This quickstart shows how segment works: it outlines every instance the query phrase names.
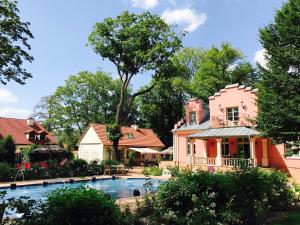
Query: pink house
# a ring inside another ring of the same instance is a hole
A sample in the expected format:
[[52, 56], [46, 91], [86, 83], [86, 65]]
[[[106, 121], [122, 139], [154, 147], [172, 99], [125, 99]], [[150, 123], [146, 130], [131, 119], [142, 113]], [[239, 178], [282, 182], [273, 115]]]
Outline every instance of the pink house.
[[[185, 104], [186, 120], [181, 120], [174, 126], [173, 133], [173, 146], [174, 152], [173, 159], [178, 166], [187, 166], [205, 169], [211, 166], [217, 169], [224, 169], [240, 165], [242, 163], [246, 163], [253, 166], [268, 167], [273, 167], [288, 172], [300, 180], [300, 166], [294, 166], [300, 162], [300, 159], [288, 158], [283, 158], [284, 149], [284, 145], [272, 145], [270, 138], [261, 138], [255, 124], [254, 120], [258, 113], [258, 109], [256, 104], [257, 96], [256, 94], [257, 90], [243, 85], [233, 84], [227, 86], [209, 98], [209, 108], [199, 99], [191, 99]], [[298, 163], [294, 161], [299, 159]]]

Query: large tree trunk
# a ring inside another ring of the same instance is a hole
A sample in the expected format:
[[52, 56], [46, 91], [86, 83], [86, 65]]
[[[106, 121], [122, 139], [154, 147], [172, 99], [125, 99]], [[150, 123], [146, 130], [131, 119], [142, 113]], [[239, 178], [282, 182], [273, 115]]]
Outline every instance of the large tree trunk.
[[[126, 89], [124, 88], [124, 84], [122, 84], [120, 95], [120, 99], [119, 103], [117, 107], [117, 110], [115, 120], [115, 124], [118, 126], [120, 126], [120, 121], [123, 109], [124, 101], [124, 96]], [[112, 159], [115, 160], [119, 161], [118, 147], [120, 138], [116, 138], [111, 142], [113, 142], [112, 147]], [[121, 133], [121, 130], [120, 131]]]

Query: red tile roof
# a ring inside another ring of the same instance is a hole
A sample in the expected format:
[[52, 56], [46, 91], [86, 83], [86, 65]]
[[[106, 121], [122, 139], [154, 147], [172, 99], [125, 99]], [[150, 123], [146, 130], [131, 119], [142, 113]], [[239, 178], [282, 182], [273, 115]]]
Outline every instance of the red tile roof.
[[[0, 117], [0, 139], [8, 135], [11, 135], [14, 140], [15, 144], [23, 145], [38, 144], [57, 144], [55, 137], [49, 132], [47, 132], [43, 126], [35, 120], [32, 126], [29, 126], [26, 119], [22, 119], [10, 118]], [[41, 132], [46, 131], [46, 137], [48, 141], [28, 140], [27, 141], [26, 134], [26, 133], [30, 132], [34, 132], [38, 134], [43, 133]]]
[[[151, 129], [139, 128], [136, 131], [134, 128], [130, 127], [123, 127], [122, 126], [121, 131], [123, 135], [119, 142], [119, 146], [143, 147], [164, 147], [164, 145], [156, 135]], [[104, 145], [112, 145], [112, 142], [108, 140], [105, 129], [105, 125], [99, 124], [90, 124], [91, 127], [93, 127], [96, 133], [101, 141]], [[132, 134], [132, 138], [128, 137], [131, 136]]]

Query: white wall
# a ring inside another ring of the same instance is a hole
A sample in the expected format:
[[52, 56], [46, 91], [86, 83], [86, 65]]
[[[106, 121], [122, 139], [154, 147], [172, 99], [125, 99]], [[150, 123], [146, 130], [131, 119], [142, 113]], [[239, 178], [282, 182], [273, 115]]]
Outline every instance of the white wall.
[[98, 143], [97, 144], [101, 143], [102, 144], [101, 140], [100, 140], [95, 131], [93, 127], [90, 126], [88, 130], [82, 139], [81, 138], [80, 144], [94, 144]]
[[101, 141], [97, 135], [93, 127], [90, 127], [84, 136], [81, 140], [79, 144], [78, 155], [79, 158], [87, 161], [91, 161], [96, 160], [100, 161], [104, 160], [103, 155], [103, 145]]

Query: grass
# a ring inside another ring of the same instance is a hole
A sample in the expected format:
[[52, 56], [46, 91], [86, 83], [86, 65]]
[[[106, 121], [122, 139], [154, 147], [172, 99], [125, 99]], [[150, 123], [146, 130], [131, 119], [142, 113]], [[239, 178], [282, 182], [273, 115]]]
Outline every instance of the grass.
[[156, 176], [161, 176], [162, 174], [162, 169], [156, 166], [152, 166], [154, 167], [145, 167], [143, 171], [144, 176], [145, 175]]
[[299, 208], [296, 210], [289, 211], [285, 214], [280, 216], [278, 219], [272, 220], [273, 221], [267, 224], [270, 225], [299, 225], [300, 223], [300, 210]]

